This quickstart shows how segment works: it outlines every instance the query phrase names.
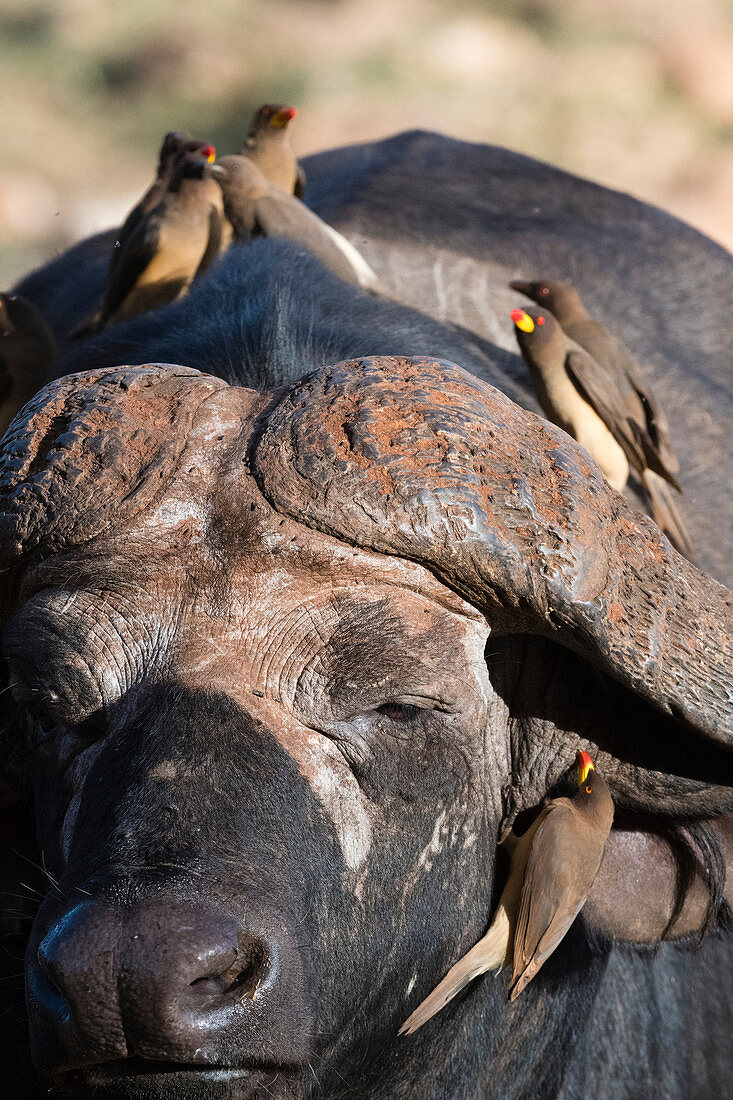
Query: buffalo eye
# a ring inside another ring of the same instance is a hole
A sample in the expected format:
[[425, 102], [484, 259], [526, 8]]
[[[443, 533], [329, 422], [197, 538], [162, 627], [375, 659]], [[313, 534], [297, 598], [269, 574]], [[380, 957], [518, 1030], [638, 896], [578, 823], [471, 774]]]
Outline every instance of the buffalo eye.
[[63, 708], [63, 702], [55, 691], [41, 692], [20, 688], [16, 681], [13, 685], [15, 698], [39, 733], [41, 742], [45, 740], [51, 735], [65, 730], [81, 740], [89, 742], [97, 740], [107, 733], [107, 717], [103, 706], [97, 708], [79, 721], [70, 720], [56, 709], [60, 704]]
[[377, 708], [377, 713], [386, 717], [393, 721], [405, 723], [415, 720], [419, 715], [422, 708], [409, 704], [390, 701]]
[[44, 737], [54, 731], [58, 726], [58, 722], [49, 714], [40, 707], [36, 705], [27, 703], [23, 705], [30, 718]]
[[107, 733], [107, 721], [103, 707], [78, 723], [63, 722], [36, 706], [26, 704], [25, 709], [45, 740], [49, 735], [65, 730], [79, 740], [90, 743], [100, 739]]

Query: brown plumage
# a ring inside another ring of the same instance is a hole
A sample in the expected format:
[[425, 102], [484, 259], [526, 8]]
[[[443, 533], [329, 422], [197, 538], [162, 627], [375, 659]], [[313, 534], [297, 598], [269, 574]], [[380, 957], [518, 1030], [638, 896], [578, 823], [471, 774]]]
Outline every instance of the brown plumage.
[[209, 143], [194, 139], [184, 132], [170, 132], [165, 135], [160, 149], [158, 165], [155, 179], [139, 201], [128, 214], [118, 233], [110, 259], [110, 273], [113, 271], [129, 237], [144, 216], [149, 213], [161, 202], [169, 185], [175, 166], [182, 154], [193, 163], [202, 160], [212, 164], [216, 154], [215, 147]]
[[109, 276], [104, 302], [100, 310], [71, 334], [75, 337], [94, 332], [110, 322], [125, 320], [166, 304], [184, 294], [195, 277], [206, 269], [218, 254], [222, 246], [223, 204], [220, 189], [212, 177], [210, 167], [204, 160], [191, 161], [185, 152], [177, 158], [168, 184], [159, 202], [140, 218], [127, 237]]
[[55, 354], [55, 342], [49, 326], [32, 304], [20, 295], [0, 294], [0, 435], [4, 434], [12, 419], [40, 388], [52, 379]]
[[563, 939], [583, 905], [596, 877], [613, 818], [613, 802], [605, 781], [596, 773], [589, 755], [583, 752], [577, 755], [577, 788], [572, 798], [558, 797], [547, 802], [529, 829], [520, 838], [511, 833], [504, 843], [511, 855], [510, 873], [489, 930], [467, 954], [455, 964], [434, 990], [411, 1014], [400, 1029], [400, 1034], [411, 1034], [428, 1021], [476, 977], [488, 971], [497, 971], [509, 964], [513, 966], [509, 997], [515, 1000]]
[[681, 491], [675, 476], [679, 469], [679, 463], [673, 449], [665, 416], [650, 387], [642, 383], [640, 368], [625, 345], [591, 316], [582, 304], [579, 294], [570, 281], [548, 280], [527, 282], [514, 281], [509, 285], [532, 299], [553, 315], [569, 338], [586, 351], [605, 373], [579, 370], [573, 379], [579, 391], [612, 432], [644, 487], [654, 519], [678, 549], [689, 557], [693, 556], [691, 542], [669, 487]]
[[296, 114], [295, 108], [277, 104], [266, 104], [261, 106], [254, 116], [250, 130], [242, 145], [241, 154], [253, 160], [268, 181], [275, 184], [288, 193], [302, 199], [305, 185], [305, 172], [299, 165], [290, 143], [289, 125]]
[[351, 243], [299, 201], [265, 178], [251, 159], [241, 156], [231, 155], [220, 158], [210, 169], [221, 185], [225, 212], [237, 240], [246, 241], [260, 236], [285, 238], [300, 244], [312, 252], [331, 270], [342, 279], [375, 292], [380, 289], [375, 273]]
[[[527, 364], [538, 401], [546, 416], [574, 437], [597, 461], [610, 484], [620, 492], [626, 483], [629, 471], [628, 457], [612, 426], [623, 424], [623, 411], [614, 398], [613, 380], [584, 350], [567, 336], [551, 313], [538, 307], [531, 307], [526, 310], [516, 309], [511, 314], [521, 352]], [[585, 390], [587, 386], [607, 394], [602, 416], [586, 397]], [[582, 377], [586, 386], [581, 388], [577, 382]]]

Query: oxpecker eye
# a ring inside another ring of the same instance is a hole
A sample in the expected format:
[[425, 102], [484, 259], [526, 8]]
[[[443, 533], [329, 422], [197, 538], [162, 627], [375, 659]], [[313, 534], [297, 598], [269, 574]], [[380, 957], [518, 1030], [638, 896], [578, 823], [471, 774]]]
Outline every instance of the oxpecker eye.
[[540, 295], [545, 296], [549, 294], [549, 288], [547, 287], [542, 287], [540, 290]]
[[545, 319], [543, 316], [539, 316], [536, 320], [536, 324], [538, 325], [542, 325], [545, 323]]
[[585, 789], [586, 793], [591, 794], [592, 792], [592, 787], [590, 786], [586, 786]]

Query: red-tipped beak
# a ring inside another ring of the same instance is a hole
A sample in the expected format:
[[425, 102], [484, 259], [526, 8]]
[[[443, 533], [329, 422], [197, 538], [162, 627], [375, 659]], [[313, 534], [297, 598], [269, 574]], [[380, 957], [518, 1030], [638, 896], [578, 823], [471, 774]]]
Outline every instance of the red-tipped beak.
[[532, 332], [535, 327], [534, 320], [523, 310], [518, 308], [511, 311], [510, 315], [515, 325], [520, 331], [528, 333]]
[[201, 152], [202, 157], [209, 163], [213, 163], [216, 158], [216, 151], [214, 145], [206, 145], [202, 147]]
[[297, 114], [295, 107], [285, 107], [272, 116], [270, 125], [279, 128], [287, 126]]
[[594, 770], [593, 762], [589, 754], [583, 751], [579, 751], [576, 760], [578, 772], [578, 786], [581, 786], [585, 781], [590, 770]]

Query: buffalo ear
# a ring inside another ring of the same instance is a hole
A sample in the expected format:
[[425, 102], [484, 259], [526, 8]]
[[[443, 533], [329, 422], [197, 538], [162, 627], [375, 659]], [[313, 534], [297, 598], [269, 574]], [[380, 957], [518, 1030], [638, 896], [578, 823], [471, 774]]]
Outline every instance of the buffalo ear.
[[613, 828], [607, 842], [600, 870], [583, 909], [583, 918], [591, 930], [613, 939], [648, 944], [702, 934], [719, 916], [733, 905], [733, 815], [681, 826], [664, 834], [631, 827]]

